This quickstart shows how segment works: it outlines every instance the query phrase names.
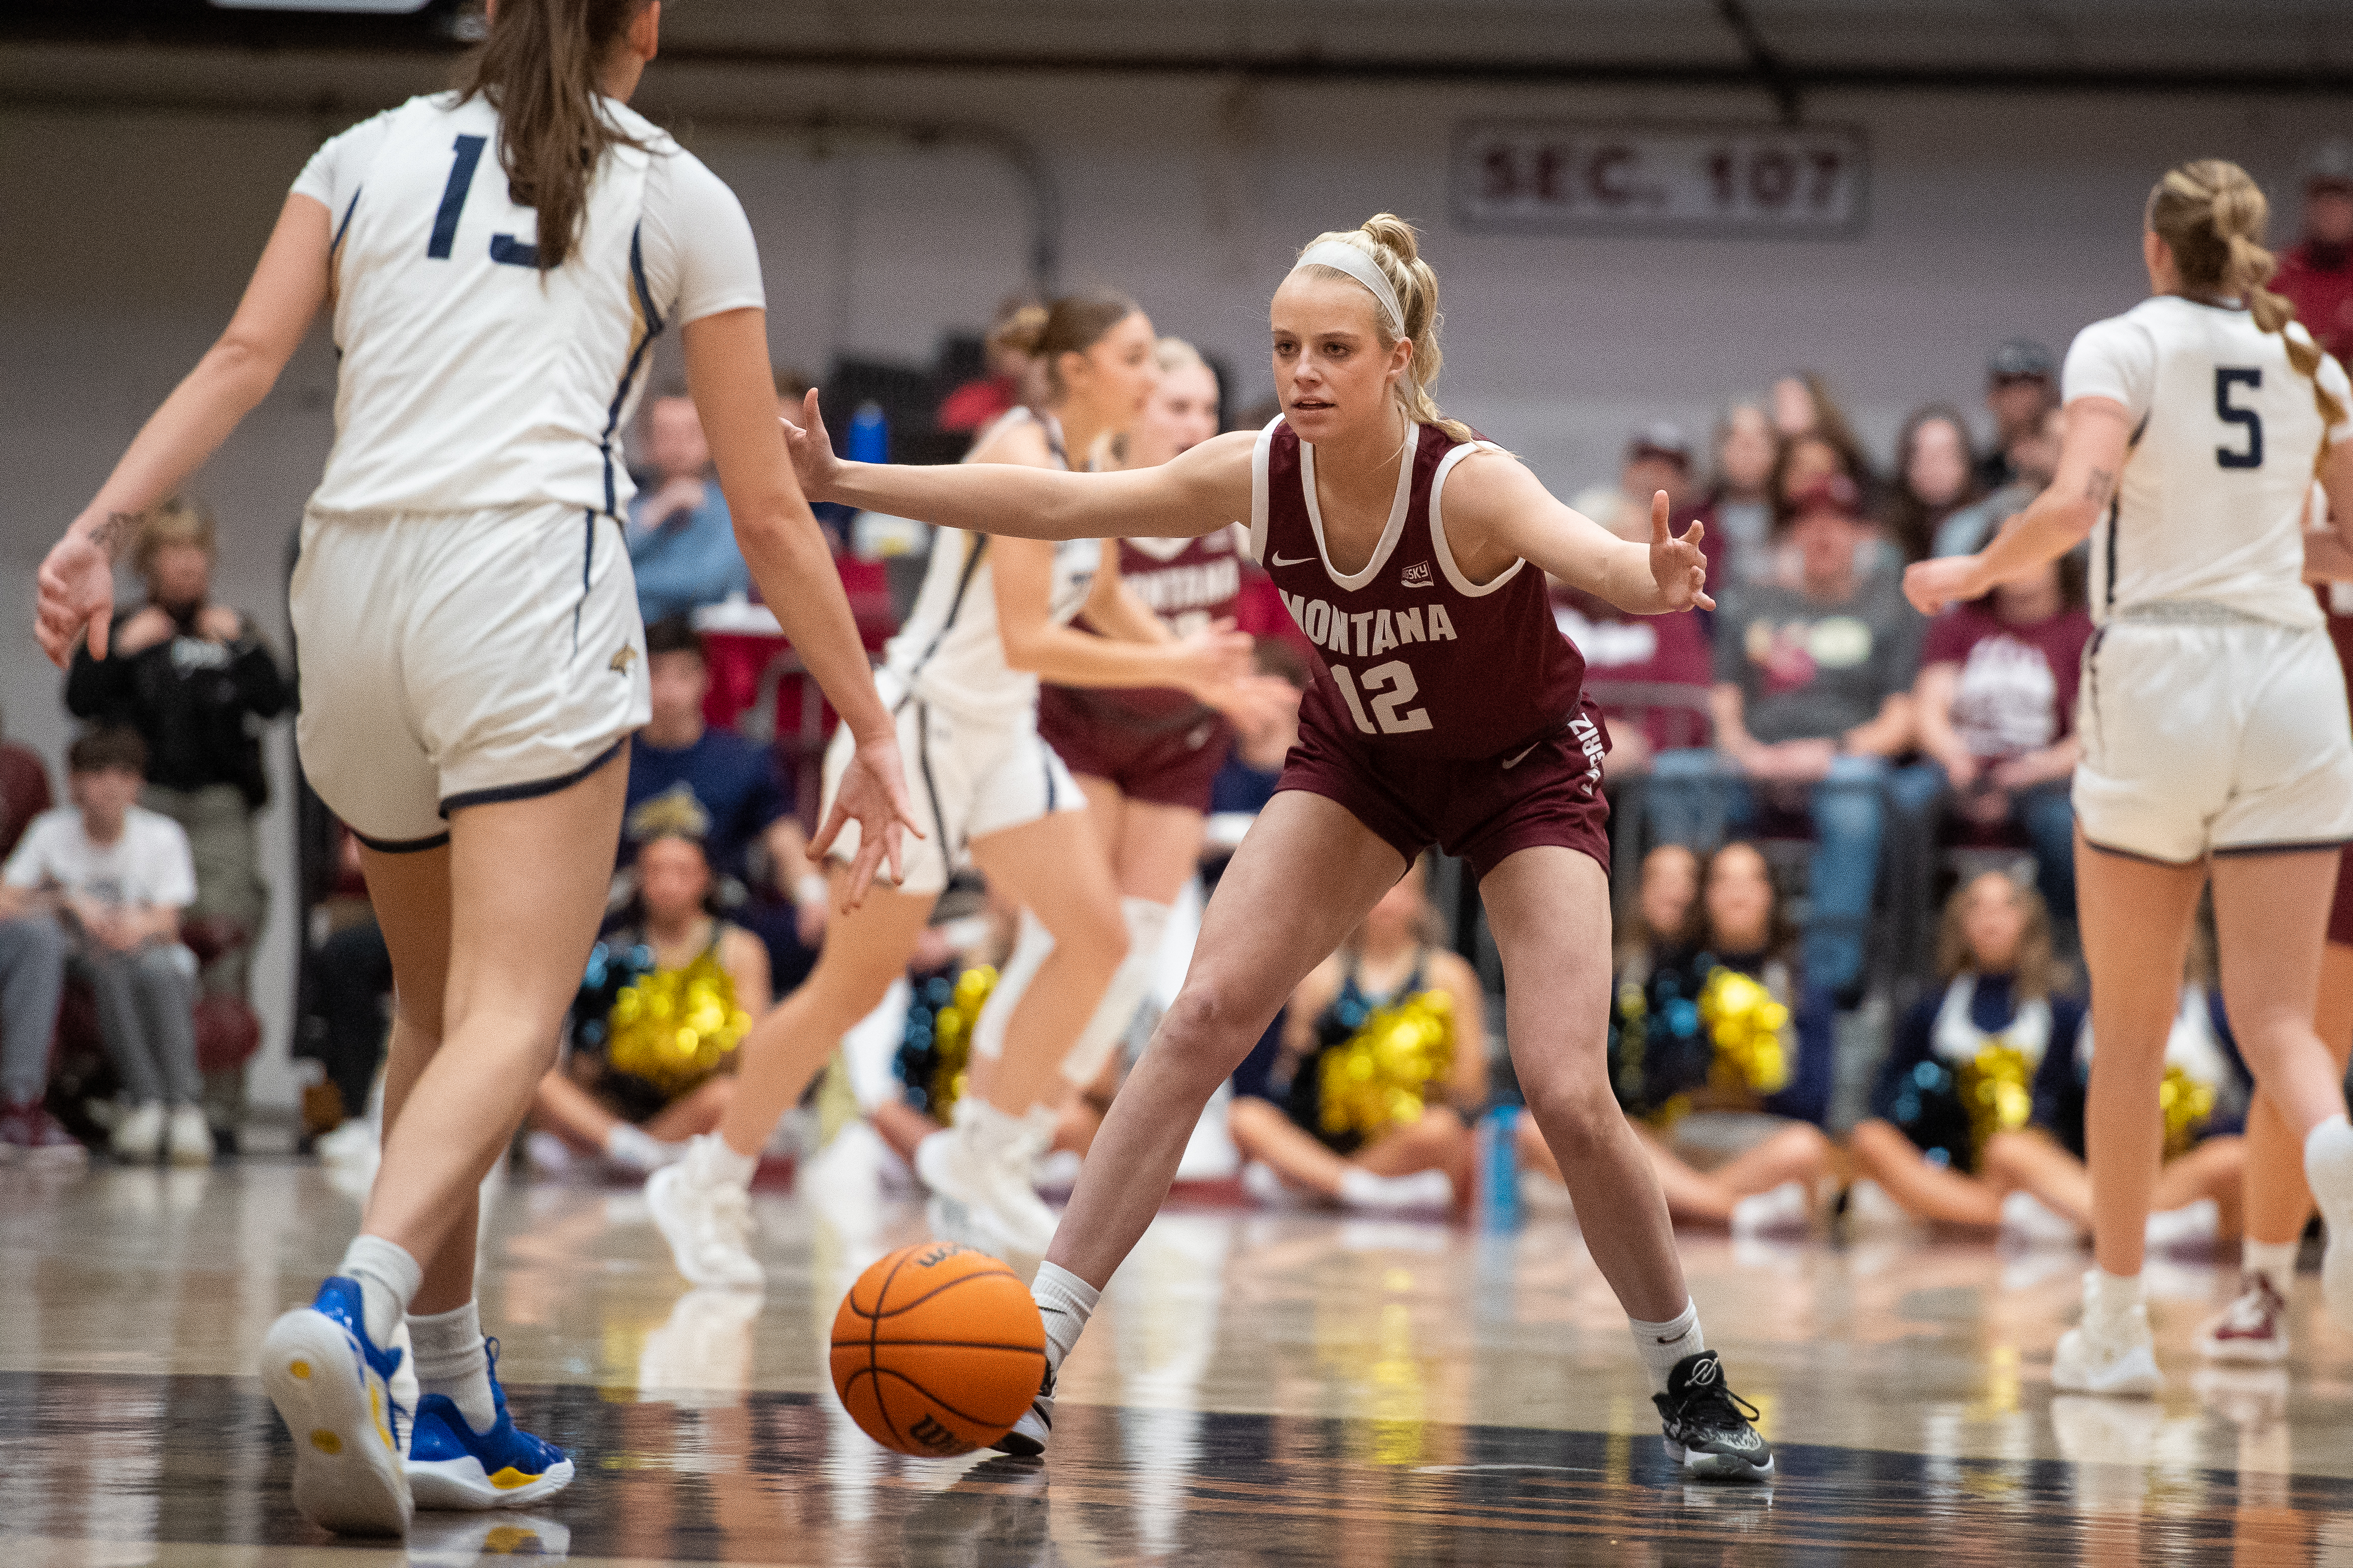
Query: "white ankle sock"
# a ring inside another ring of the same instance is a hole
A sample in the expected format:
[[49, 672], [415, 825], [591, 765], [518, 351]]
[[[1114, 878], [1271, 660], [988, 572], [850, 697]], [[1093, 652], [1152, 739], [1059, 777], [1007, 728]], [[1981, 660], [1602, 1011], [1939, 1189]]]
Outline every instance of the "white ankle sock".
[[687, 1157], [694, 1175], [702, 1184], [712, 1184], [723, 1182], [747, 1189], [758, 1166], [758, 1156], [737, 1154], [715, 1131], [694, 1139]]
[[2262, 1243], [2249, 1237], [2242, 1243], [2242, 1268], [2246, 1274], [2261, 1276], [2284, 1300], [2291, 1292], [2300, 1248], [2300, 1239], [2281, 1243]]
[[2117, 1276], [2096, 1266], [2084, 1276], [2084, 1326], [2096, 1333], [2109, 1336], [2122, 1330], [2134, 1310], [2143, 1305], [2142, 1275]]
[[487, 1432], [496, 1420], [496, 1409], [489, 1379], [489, 1362], [479, 1318], [478, 1303], [470, 1300], [460, 1308], [438, 1314], [408, 1316], [416, 1373], [422, 1394], [442, 1394], [453, 1401], [476, 1433]]
[[1048, 1262], [1041, 1264], [1033, 1283], [1032, 1294], [1045, 1326], [1050, 1373], [1056, 1373], [1083, 1330], [1100, 1299], [1100, 1291], [1071, 1272]]
[[421, 1265], [402, 1247], [384, 1238], [363, 1235], [352, 1241], [336, 1272], [354, 1279], [362, 1288], [364, 1322], [369, 1340], [378, 1350], [387, 1347], [422, 1281]]
[[1670, 1373], [1682, 1360], [1706, 1349], [1694, 1304], [1687, 1300], [1686, 1308], [1674, 1319], [1661, 1323], [1630, 1319], [1630, 1328], [1656, 1394], [1666, 1393]]

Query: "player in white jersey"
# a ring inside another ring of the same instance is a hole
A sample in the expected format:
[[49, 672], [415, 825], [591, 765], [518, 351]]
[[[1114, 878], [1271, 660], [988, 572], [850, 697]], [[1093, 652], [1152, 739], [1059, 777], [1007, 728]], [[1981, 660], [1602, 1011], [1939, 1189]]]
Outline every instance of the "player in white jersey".
[[[501, 0], [461, 91], [417, 100], [329, 142], [296, 184], [227, 331], [158, 410], [40, 571], [39, 636], [59, 663], [84, 632], [103, 657], [114, 556], [139, 514], [171, 494], [263, 396], [328, 302], [340, 353], [336, 443], [304, 521], [291, 601], [304, 700], [298, 743], [309, 780], [361, 838], [366, 882], [393, 957], [396, 997], [382, 1163], [356, 1239], [311, 1306], [280, 1318], [262, 1345], [265, 1383], [295, 1442], [294, 1502], [306, 1518], [341, 1533], [400, 1534], [417, 1506], [474, 1509], [533, 1504], [569, 1482], [573, 1460], [515, 1426], [495, 1379], [472, 1294], [479, 1189], [546, 1069], [601, 913], [623, 800], [628, 733], [649, 717], [645, 658], [618, 515], [630, 489], [615, 445], [658, 331], [680, 324], [687, 368], [751, 572], [855, 742], [829, 826], [855, 816], [865, 837], [840, 890], [852, 902], [910, 820], [892, 722], [873, 685], [847, 603], [774, 424], [758, 257], [741, 208], [705, 168], [623, 105], [658, 47], [659, 0]], [[412, 1414], [390, 1399], [405, 1321], [422, 1397]]]
[[[905, 966], [952, 872], [967, 862], [1037, 918], [1035, 944], [1052, 948], [1027, 985], [1000, 983], [976, 1030], [972, 1074], [951, 1128], [918, 1147], [917, 1170], [935, 1195], [934, 1227], [999, 1252], [1042, 1255], [1055, 1221], [1030, 1184], [1030, 1164], [1050, 1137], [1067, 1063], [1126, 952], [1119, 900], [1108, 862], [1084, 815], [1085, 798], [1035, 728], [1039, 678], [1090, 686], [1172, 685], [1211, 696], [1245, 672], [1249, 637], [1219, 628], [1172, 642], [1149, 611], [1099, 570], [1100, 541], [1046, 542], [940, 529], [915, 609], [887, 651], [881, 686], [895, 712], [924, 839], [913, 848], [895, 890], [878, 890], [855, 915], [832, 922], [814, 973], [745, 1039], [735, 1092], [719, 1131], [694, 1141], [685, 1160], [651, 1178], [648, 1198], [683, 1275], [700, 1285], [758, 1284], [744, 1197], [759, 1150], [849, 1028], [875, 1008]], [[1156, 382], [1151, 322], [1124, 297], [1094, 293], [1064, 300], [1018, 321], [1019, 346], [1045, 360], [1050, 394], [1042, 411], [1011, 410], [980, 435], [966, 460], [1065, 469], [1133, 423]], [[839, 745], [827, 760], [828, 794], [849, 759]], [[1068, 625], [1082, 610], [1111, 637], [1088, 637]], [[836, 854], [854, 853], [858, 841], [845, 835]]]
[[2353, 1328], [2353, 1143], [2339, 1071], [2312, 1027], [2325, 931], [2342, 845], [2353, 838], [2353, 749], [2344, 679], [2304, 574], [2306, 499], [2316, 472], [2339, 521], [2353, 515], [2353, 386], [2264, 285], [2273, 273], [2262, 193], [2237, 165], [2206, 159], [2170, 170], [2150, 195], [2143, 247], [2153, 298], [2080, 333], [2064, 366], [2066, 427], [2060, 470], [2052, 486], [1981, 554], [1920, 563], [1907, 572], [1906, 593], [1926, 614], [2037, 568], [2089, 535], [2094, 544], [2095, 636], [2085, 653], [2078, 726], [2084, 746], [2074, 786], [2084, 937], [2098, 1038], [2086, 1123], [2096, 1251], [2081, 1325], [2062, 1337], [2052, 1367], [2055, 1388], [2094, 1394], [2153, 1394], [2159, 1383], [2139, 1280], [2147, 1215], [2164, 1128], [2158, 1111], [2164, 1053], [2193, 913], [2211, 879], [2226, 1006], [2256, 1083], [2304, 1153], [2304, 1167], [2329, 1232], [2323, 1299], [2338, 1323]]

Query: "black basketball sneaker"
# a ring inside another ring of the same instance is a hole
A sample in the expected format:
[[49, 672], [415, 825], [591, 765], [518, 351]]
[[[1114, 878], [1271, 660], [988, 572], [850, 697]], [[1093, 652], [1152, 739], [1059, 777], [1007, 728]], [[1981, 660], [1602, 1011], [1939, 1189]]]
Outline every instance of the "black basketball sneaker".
[[1039, 1391], [1033, 1400], [1031, 1407], [1008, 1433], [991, 1446], [996, 1451], [1022, 1458], [1041, 1456], [1050, 1432], [1056, 1377], [1050, 1356]]
[[1662, 1417], [1664, 1451], [1690, 1475], [1718, 1479], [1763, 1480], [1774, 1475], [1772, 1450], [1752, 1425], [1759, 1411], [1728, 1390], [1716, 1352], [1705, 1351], [1685, 1357], [1671, 1370], [1668, 1391], [1653, 1398]]

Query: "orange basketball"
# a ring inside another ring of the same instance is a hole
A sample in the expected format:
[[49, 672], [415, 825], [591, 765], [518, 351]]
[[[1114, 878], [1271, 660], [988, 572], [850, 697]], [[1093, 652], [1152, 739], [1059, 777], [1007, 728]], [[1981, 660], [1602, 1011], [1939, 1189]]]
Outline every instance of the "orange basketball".
[[858, 1279], [836, 1314], [829, 1359], [836, 1394], [863, 1431], [888, 1448], [916, 1457], [954, 1457], [994, 1444], [1024, 1415], [1042, 1383], [1045, 1365], [1045, 1330], [1029, 1289], [1010, 1268], [994, 1257], [960, 1246], [934, 1241], [902, 1248], [877, 1261]]

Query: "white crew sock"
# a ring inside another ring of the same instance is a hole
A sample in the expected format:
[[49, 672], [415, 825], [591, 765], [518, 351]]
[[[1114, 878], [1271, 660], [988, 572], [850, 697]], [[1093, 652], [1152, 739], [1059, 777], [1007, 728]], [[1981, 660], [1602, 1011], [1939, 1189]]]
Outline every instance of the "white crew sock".
[[678, 1157], [675, 1146], [655, 1138], [638, 1126], [625, 1121], [617, 1123], [604, 1141], [604, 1154], [614, 1163], [640, 1174], [649, 1174]]
[[408, 1316], [415, 1370], [421, 1394], [439, 1394], [450, 1398], [477, 1434], [487, 1432], [496, 1422], [496, 1408], [490, 1383], [490, 1364], [479, 1319], [478, 1302], [470, 1300], [459, 1308], [443, 1313]]
[[362, 1234], [352, 1242], [335, 1273], [354, 1279], [362, 1289], [364, 1324], [369, 1341], [379, 1350], [390, 1347], [392, 1337], [406, 1313], [407, 1304], [422, 1284], [422, 1266], [402, 1247], [383, 1238]]
[[1051, 1263], [1042, 1263], [1033, 1282], [1032, 1294], [1045, 1328], [1050, 1374], [1056, 1374], [1083, 1330], [1100, 1299], [1100, 1291], [1072, 1273]]
[[738, 1155], [716, 1131], [691, 1140], [684, 1163], [688, 1166], [690, 1177], [699, 1185], [732, 1184], [747, 1190], [758, 1166], [758, 1155]]
[[1677, 1318], [1662, 1323], [1630, 1319], [1630, 1328], [1656, 1394], [1667, 1393], [1670, 1373], [1682, 1361], [1706, 1349], [1694, 1304], [1689, 1301]]
[[1342, 1177], [1339, 1195], [1343, 1204], [1351, 1208], [1377, 1212], [1398, 1212], [1448, 1208], [1451, 1205], [1453, 1191], [1451, 1178], [1443, 1171], [1427, 1171], [1399, 1177], [1382, 1177], [1353, 1166]]
[[1018, 919], [1015, 946], [999, 971], [999, 976], [973, 1026], [971, 1052], [974, 1060], [993, 1060], [1002, 1056], [1011, 1016], [1033, 979], [1054, 949], [1053, 938], [1036, 916], [1025, 909]]
[[2134, 1311], [2144, 1304], [2142, 1277], [2138, 1272], [2129, 1276], [2114, 1275], [2096, 1266], [2084, 1276], [2084, 1326], [2097, 1337], [2112, 1338], [2124, 1331]]
[[1110, 1056], [1126, 1036], [1155, 973], [1164, 935], [1174, 912], [1173, 906], [1142, 899], [1123, 897], [1121, 905], [1129, 947], [1096, 1007], [1067, 1054], [1061, 1068], [1065, 1079], [1082, 1087], [1094, 1081]]
[[2242, 1243], [2242, 1269], [2246, 1274], [2262, 1277], [2284, 1300], [2288, 1298], [2294, 1280], [2301, 1244], [2300, 1239], [2281, 1243], [2262, 1243], [2249, 1237]]

